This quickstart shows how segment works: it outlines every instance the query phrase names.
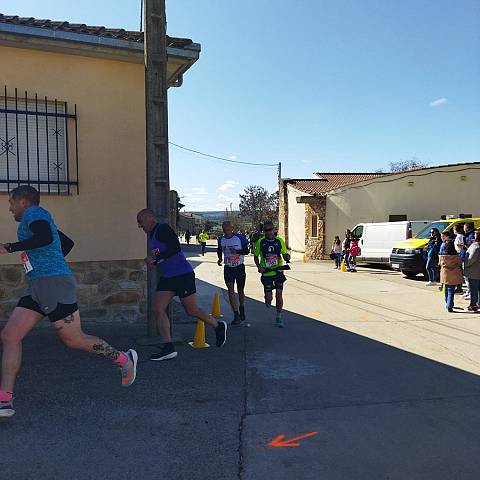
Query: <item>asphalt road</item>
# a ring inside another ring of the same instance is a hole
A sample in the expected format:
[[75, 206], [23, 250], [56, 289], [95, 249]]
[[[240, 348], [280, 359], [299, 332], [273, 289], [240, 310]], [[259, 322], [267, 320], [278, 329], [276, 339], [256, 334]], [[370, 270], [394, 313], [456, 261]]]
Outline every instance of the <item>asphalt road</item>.
[[[274, 311], [264, 308], [258, 276], [249, 259], [247, 291], [249, 295], [247, 311], [252, 328], [231, 329], [226, 347], [196, 350], [180, 345], [177, 360], [158, 364], [146, 360], [153, 348], [139, 347], [141, 359], [138, 380], [129, 390], [120, 388], [118, 372], [105, 361], [68, 350], [58, 343], [51, 328], [37, 328], [25, 342], [25, 361], [17, 388], [16, 418], [0, 422], [0, 472], [10, 479], [134, 479], [328, 479], [436, 479], [477, 479], [480, 471], [480, 316], [446, 313], [440, 294], [418, 282], [409, 281], [392, 272], [367, 269], [356, 274], [344, 274], [333, 270], [330, 264], [293, 264], [286, 286], [286, 329], [273, 327]], [[216, 266], [213, 249], [202, 259], [191, 246], [189, 255], [196, 268], [201, 303], [208, 309], [214, 292], [223, 286], [222, 270]], [[145, 331], [142, 326], [88, 324], [87, 330], [100, 335], [124, 349]], [[192, 339], [194, 325], [176, 325], [176, 336]], [[309, 435], [292, 443], [299, 446], [270, 446], [273, 442]], [[231, 318], [223, 293], [222, 311], [227, 319]]]

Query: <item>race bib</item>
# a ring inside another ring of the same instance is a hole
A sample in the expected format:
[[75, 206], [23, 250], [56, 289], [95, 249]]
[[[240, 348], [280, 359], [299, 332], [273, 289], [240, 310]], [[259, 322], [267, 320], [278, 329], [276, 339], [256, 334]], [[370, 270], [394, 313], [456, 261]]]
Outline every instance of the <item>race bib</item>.
[[265, 259], [265, 261], [267, 268], [272, 268], [277, 266], [279, 258], [278, 255], [267, 255]]
[[22, 252], [20, 255], [23, 265], [24, 269], [27, 274], [34, 270], [33, 269], [27, 253], [26, 252]]
[[232, 267], [236, 267], [240, 265], [241, 263], [241, 256], [239, 255], [231, 255], [226, 258], [226, 265]]

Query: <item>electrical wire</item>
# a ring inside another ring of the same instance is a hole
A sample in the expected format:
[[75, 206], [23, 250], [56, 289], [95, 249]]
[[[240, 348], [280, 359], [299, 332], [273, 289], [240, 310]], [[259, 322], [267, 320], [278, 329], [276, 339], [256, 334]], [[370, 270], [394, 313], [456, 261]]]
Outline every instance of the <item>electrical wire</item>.
[[206, 157], [231, 163], [238, 164], [253, 166], [272, 167], [278, 167], [278, 163], [273, 164], [265, 163], [259, 163], [239, 161], [235, 160], [208, 154], [189, 148], [179, 145], [173, 142], [169, 142], [169, 144], [176, 147], [189, 152], [194, 153]]

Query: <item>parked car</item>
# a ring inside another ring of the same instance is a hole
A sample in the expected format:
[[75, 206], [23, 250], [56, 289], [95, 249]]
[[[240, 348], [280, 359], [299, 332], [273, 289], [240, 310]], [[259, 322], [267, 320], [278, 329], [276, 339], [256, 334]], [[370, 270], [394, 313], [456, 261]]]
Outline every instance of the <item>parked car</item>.
[[429, 224], [413, 238], [403, 241], [398, 242], [393, 246], [390, 257], [390, 265], [392, 269], [400, 271], [407, 277], [412, 278], [421, 273], [425, 273], [424, 247], [429, 241], [431, 228], [436, 228], [441, 232], [449, 232], [457, 224], [474, 223], [475, 229], [480, 228], [480, 218], [470, 218], [462, 215], [456, 216], [443, 216], [441, 220], [435, 221]]
[[429, 220], [418, 220], [414, 221], [385, 222], [379, 223], [362, 223], [355, 226], [352, 230], [352, 235], [360, 239], [359, 245], [361, 249], [361, 254], [357, 258], [357, 262], [383, 263], [388, 264], [393, 245], [398, 242], [403, 241], [414, 236], [427, 225], [432, 221]]

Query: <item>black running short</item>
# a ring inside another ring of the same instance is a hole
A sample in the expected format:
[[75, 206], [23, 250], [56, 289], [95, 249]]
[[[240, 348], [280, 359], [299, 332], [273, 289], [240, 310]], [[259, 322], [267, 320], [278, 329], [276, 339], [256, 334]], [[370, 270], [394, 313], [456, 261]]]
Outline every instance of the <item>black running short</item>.
[[161, 277], [158, 283], [157, 288], [157, 292], [171, 292], [180, 298], [185, 298], [191, 295], [196, 293], [195, 276], [195, 272], [191, 272], [186, 274], [169, 278]]
[[272, 276], [262, 276], [261, 281], [264, 287], [264, 292], [271, 292], [274, 290], [283, 290], [283, 286], [287, 279], [286, 278], [283, 272], [279, 271], [276, 275]]
[[235, 267], [231, 267], [225, 266], [224, 269], [224, 280], [227, 285], [237, 283], [237, 288], [244, 289], [246, 281], [246, 275], [245, 266], [246, 265], [242, 264]]
[[24, 308], [38, 313], [43, 316], [48, 316], [51, 322], [62, 320], [75, 313], [78, 309], [77, 303], [70, 304], [66, 304], [58, 303], [56, 308], [48, 314], [45, 313], [37, 302], [30, 296], [24, 296], [18, 301], [17, 307]]

